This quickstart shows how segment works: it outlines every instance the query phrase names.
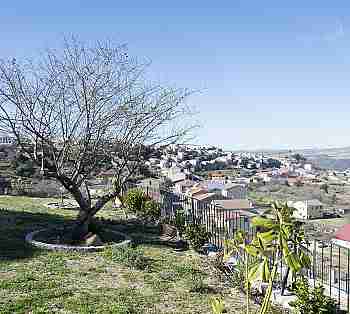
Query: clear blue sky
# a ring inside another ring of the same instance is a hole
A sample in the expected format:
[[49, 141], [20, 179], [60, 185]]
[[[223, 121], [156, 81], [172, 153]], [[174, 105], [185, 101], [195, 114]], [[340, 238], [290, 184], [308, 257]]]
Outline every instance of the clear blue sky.
[[196, 143], [215, 144], [231, 149], [280, 148], [344, 146], [350, 145], [350, 1], [342, 1], [235, 1], [181, 1], [86, 0], [34, 1], [13, 0], [0, 2], [0, 19], [1, 57], [33, 56], [43, 48], [57, 45], [62, 35], [73, 33], [84, 39], [110, 38], [129, 45], [130, 54], [151, 59], [150, 77], [168, 84], [204, 90], [190, 99], [200, 113], [198, 117], [204, 127], [197, 133]]

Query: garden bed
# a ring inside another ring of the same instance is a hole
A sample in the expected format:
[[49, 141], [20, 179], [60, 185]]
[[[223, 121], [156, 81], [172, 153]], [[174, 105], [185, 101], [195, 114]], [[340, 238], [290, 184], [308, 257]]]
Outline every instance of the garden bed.
[[52, 229], [43, 229], [31, 232], [32, 233], [27, 234], [25, 238], [26, 242], [38, 248], [49, 250], [60, 251], [71, 251], [88, 252], [99, 251], [103, 250], [106, 246], [110, 246], [117, 247], [127, 246], [131, 244], [131, 238], [123, 233], [117, 231], [111, 230], [106, 230], [99, 232], [99, 235], [103, 241], [103, 245], [87, 245], [83, 243], [76, 245], [71, 245], [67, 239], [66, 241], [66, 234], [70, 232], [65, 229], [59, 229], [56, 228]]

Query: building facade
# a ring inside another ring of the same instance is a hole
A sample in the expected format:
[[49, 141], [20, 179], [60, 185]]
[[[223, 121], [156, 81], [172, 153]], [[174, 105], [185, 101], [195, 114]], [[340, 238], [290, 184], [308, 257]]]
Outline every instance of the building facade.
[[295, 210], [293, 214], [295, 218], [304, 219], [311, 219], [322, 218], [323, 216], [323, 205], [320, 201], [315, 199], [316, 200], [312, 200], [298, 201], [292, 204], [292, 207], [296, 209]]

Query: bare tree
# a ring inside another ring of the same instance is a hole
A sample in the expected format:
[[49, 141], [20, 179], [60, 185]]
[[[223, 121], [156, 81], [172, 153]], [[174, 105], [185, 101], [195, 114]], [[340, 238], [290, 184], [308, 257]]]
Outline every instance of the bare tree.
[[[120, 195], [122, 188], [130, 179], [143, 160], [143, 146], [148, 145], [165, 145], [177, 142], [186, 136], [193, 126], [190, 119], [191, 111], [185, 101], [190, 92], [186, 89], [168, 88], [148, 83], [143, 76], [147, 65], [139, 63], [128, 56], [124, 46], [115, 46], [109, 42], [97, 42], [90, 46], [73, 38], [64, 40], [62, 50], [47, 50], [37, 62], [0, 61], [0, 128], [14, 135], [21, 150], [38, 165], [47, 170], [46, 176], [57, 180], [69, 191], [79, 205], [80, 209], [73, 235], [74, 240], [80, 240], [87, 232], [93, 216], [109, 201]], [[112, 189], [96, 201], [92, 201], [86, 181], [93, 172], [98, 170], [99, 161], [109, 158], [115, 170], [115, 177]]]

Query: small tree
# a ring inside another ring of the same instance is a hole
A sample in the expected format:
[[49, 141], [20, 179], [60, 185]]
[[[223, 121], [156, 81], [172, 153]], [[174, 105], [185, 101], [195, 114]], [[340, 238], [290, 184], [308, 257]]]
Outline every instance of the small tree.
[[[252, 281], [259, 280], [264, 282], [268, 282], [268, 286], [266, 294], [259, 314], [267, 313], [269, 308], [273, 285], [277, 274], [278, 261], [282, 259], [288, 268], [286, 275], [288, 277], [290, 268], [295, 275], [304, 267], [309, 267], [310, 263], [310, 259], [307, 253], [307, 248], [304, 246], [305, 242], [303, 231], [300, 226], [292, 217], [293, 209], [287, 206], [287, 204], [282, 205], [277, 202], [273, 202], [271, 210], [266, 211], [264, 216], [259, 217], [255, 217], [251, 220], [253, 225], [263, 231], [258, 233], [251, 242], [245, 249], [251, 256], [262, 260], [251, 268], [249, 274], [249, 279]], [[269, 260], [272, 260], [272, 269], [269, 268]], [[286, 283], [286, 279], [283, 281]]]
[[250, 314], [250, 288], [252, 281], [249, 276], [249, 272], [254, 266], [249, 259], [249, 254], [247, 249], [249, 241], [247, 240], [248, 234], [242, 231], [238, 231], [235, 235], [233, 239], [229, 240], [225, 240], [224, 246], [225, 248], [225, 257], [226, 259], [232, 256], [239, 256], [239, 261], [244, 267], [244, 279], [245, 279], [243, 283], [246, 295], [246, 314]]
[[[15, 59], [0, 62], [0, 129], [13, 135], [24, 154], [43, 170], [47, 177], [57, 180], [73, 197], [79, 205], [80, 210], [72, 236], [73, 240], [81, 240], [87, 233], [93, 216], [104, 207], [106, 203], [118, 196], [120, 198], [121, 192], [147, 157], [147, 146], [167, 145], [184, 139], [193, 126], [193, 122], [187, 119], [192, 113], [185, 100], [191, 92], [185, 89], [172, 89], [149, 83], [143, 78], [146, 66], [129, 57], [124, 46], [114, 46], [111, 42], [99, 41], [92, 45], [85, 44], [74, 38], [64, 41], [62, 50], [48, 50], [40, 60], [28, 62], [20, 62]], [[100, 168], [101, 162], [112, 165], [114, 172], [113, 187], [105, 194], [99, 197], [96, 202], [92, 202], [87, 179]]]

